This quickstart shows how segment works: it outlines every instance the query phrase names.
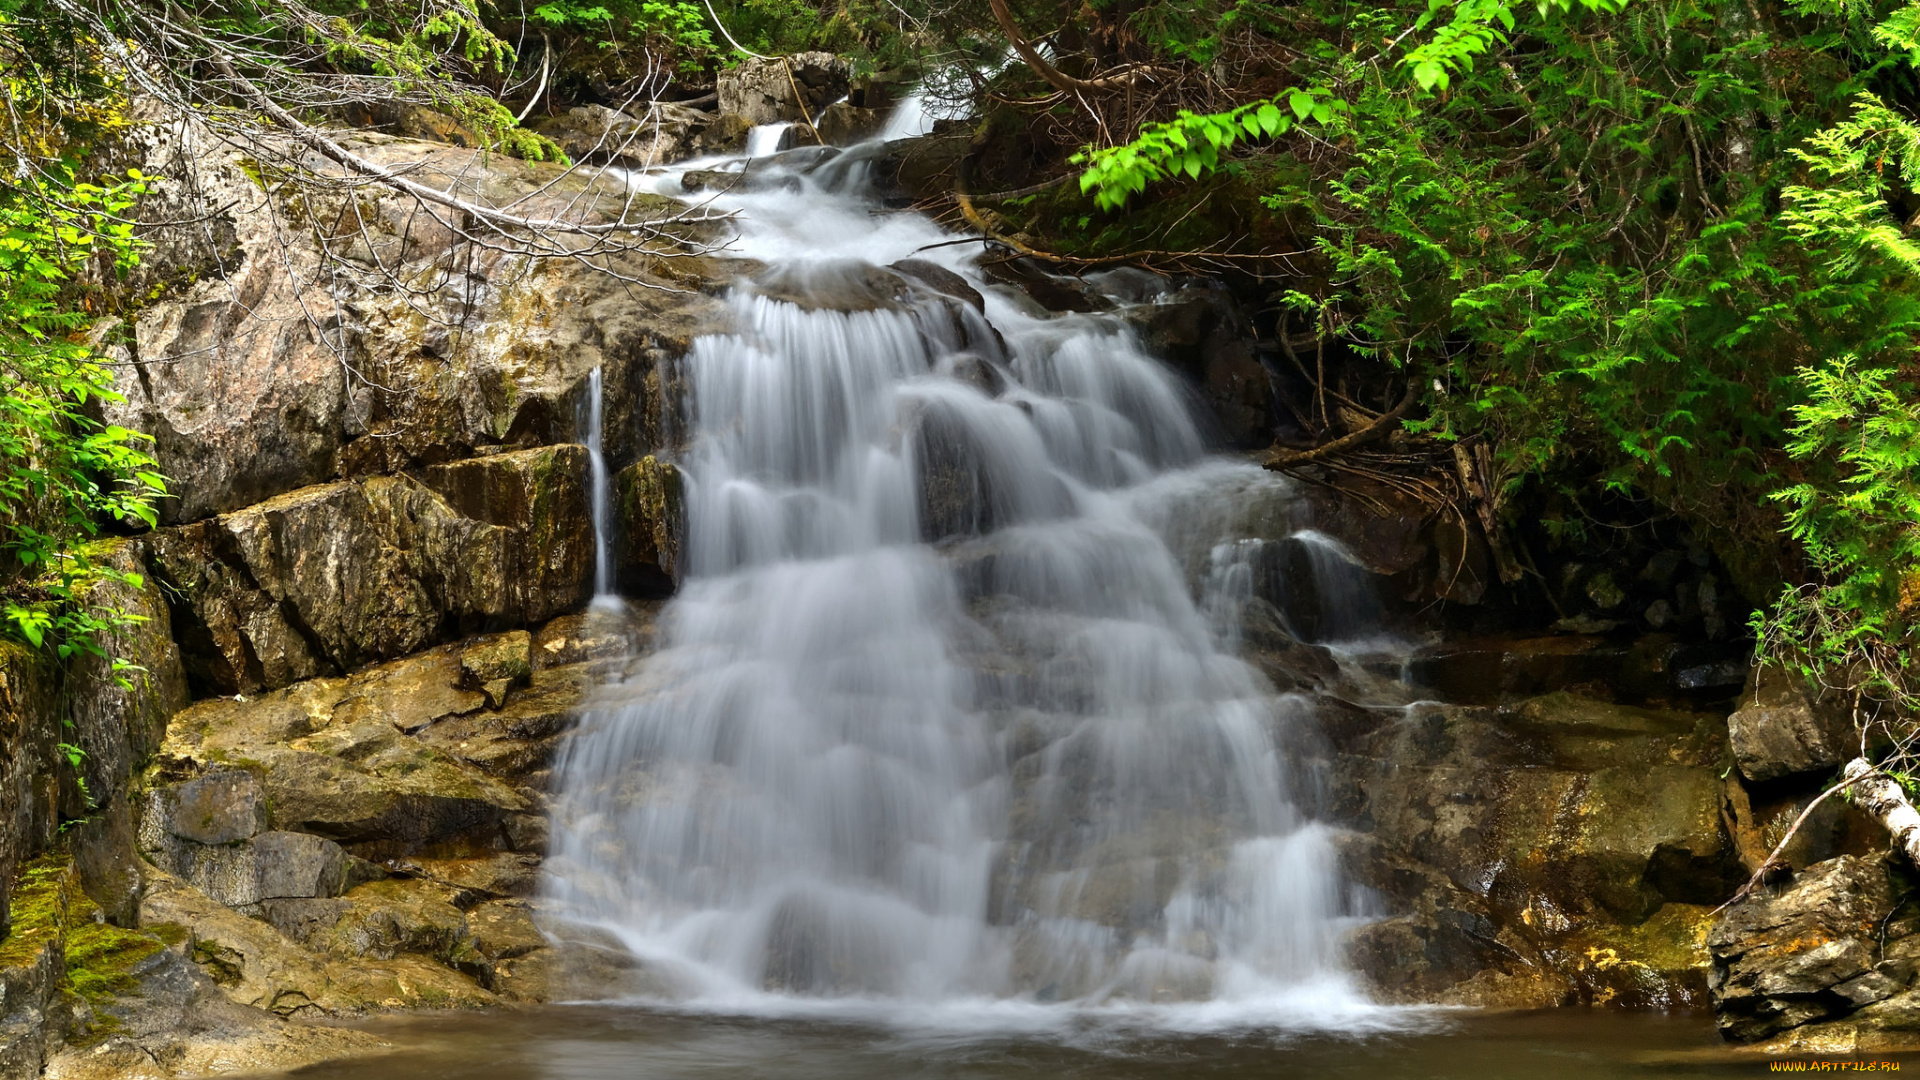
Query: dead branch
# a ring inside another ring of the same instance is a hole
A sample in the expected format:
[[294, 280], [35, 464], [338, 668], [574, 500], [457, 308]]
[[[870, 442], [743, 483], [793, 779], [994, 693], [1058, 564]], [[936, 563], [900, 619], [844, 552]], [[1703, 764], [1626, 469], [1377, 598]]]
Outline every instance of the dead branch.
[[1266, 469], [1278, 471], [1315, 461], [1336, 454], [1346, 452], [1371, 442], [1390, 433], [1394, 426], [1411, 408], [1418, 396], [1411, 382], [1401, 402], [1388, 412], [1381, 415], [1364, 427], [1313, 449], [1302, 451], [1273, 450], [1263, 464]]

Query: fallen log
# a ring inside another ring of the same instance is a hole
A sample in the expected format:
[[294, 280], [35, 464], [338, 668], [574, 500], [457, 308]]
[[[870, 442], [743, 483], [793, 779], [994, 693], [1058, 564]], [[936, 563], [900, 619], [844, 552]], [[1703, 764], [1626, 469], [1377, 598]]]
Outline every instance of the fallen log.
[[1920, 868], [1920, 810], [1916, 810], [1899, 784], [1884, 773], [1878, 771], [1864, 758], [1855, 758], [1845, 766], [1844, 777], [1854, 784], [1856, 805], [1886, 827], [1891, 835], [1893, 847], [1902, 852], [1910, 863]]

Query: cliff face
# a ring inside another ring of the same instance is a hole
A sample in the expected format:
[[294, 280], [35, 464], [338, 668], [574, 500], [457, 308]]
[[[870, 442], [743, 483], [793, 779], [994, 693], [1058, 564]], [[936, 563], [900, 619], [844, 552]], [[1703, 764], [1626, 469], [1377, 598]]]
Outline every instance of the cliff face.
[[[130, 149], [156, 180], [148, 217], [185, 206], [188, 184], [225, 209], [203, 229], [160, 231], [132, 288], [149, 297], [120, 335], [124, 402], [106, 406], [107, 420], [151, 433], [172, 489], [159, 531], [114, 543], [111, 564], [143, 574], [145, 586], [117, 602], [146, 620], [107, 644], [138, 669], [124, 689], [95, 658], [60, 666], [21, 647], [0, 649], [0, 1077], [122, 1075], [158, 1060], [185, 1075], [226, 1051], [268, 1068], [365, 1048], [372, 1039], [287, 1024], [284, 1018], [546, 998], [558, 967], [526, 908], [544, 842], [542, 782], [561, 729], [606, 657], [637, 653], [649, 614], [588, 624], [595, 561], [585, 424], [590, 374], [601, 369], [607, 460], [620, 470], [666, 442], [672, 362], [694, 336], [723, 326], [718, 292], [732, 272], [668, 238], [604, 272], [577, 262], [512, 260], [377, 206], [348, 240], [314, 230], [344, 209], [293, 204], [193, 135], [137, 130]], [[621, 195], [540, 167], [437, 145], [366, 136], [365, 153], [445, 177], [448, 171], [539, 214]], [[675, 503], [657, 498], [628, 506], [623, 525], [657, 538], [625, 573], [670, 590]], [[408, 267], [420, 289], [396, 292], [343, 274], [317, 285], [321, 243], [353, 244], [350, 258]], [[582, 963], [617, 983], [625, 968], [587, 944]], [[655, 489], [672, 466], [650, 466]]]

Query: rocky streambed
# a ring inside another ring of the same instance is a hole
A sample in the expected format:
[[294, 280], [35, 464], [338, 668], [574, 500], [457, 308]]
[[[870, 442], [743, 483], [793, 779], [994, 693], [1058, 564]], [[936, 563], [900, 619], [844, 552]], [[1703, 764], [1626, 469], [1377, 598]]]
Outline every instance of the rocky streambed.
[[[555, 918], [541, 899], [556, 756], [590, 692], [637, 668], [683, 572], [680, 452], [686, 429], [683, 359], [696, 338], [733, 329], [726, 289], [758, 277], [767, 296], [819, 310], [866, 311], [912, 302], [978, 308], [978, 291], [924, 266], [875, 267], [828, 290], [792, 291], [765, 267], [715, 249], [721, 223], [680, 221], [682, 203], [633, 193], [620, 175], [573, 173], [389, 135], [355, 135], [361, 153], [494, 196], [670, 222], [650, 249], [609, 256], [606, 266], [509, 258], [388, 207], [288, 206], [191, 134], [148, 132], [133, 140], [163, 210], [185, 179], [231, 198], [217, 229], [160, 238], [139, 285], [153, 297], [108, 333], [127, 364], [112, 420], [152, 433], [175, 492], [159, 530], [113, 541], [111, 559], [145, 578], [120, 601], [148, 617], [114, 644], [139, 670], [126, 688], [84, 657], [64, 669], [14, 647], [0, 662], [0, 1077], [135, 1077], [278, 1068], [380, 1049], [378, 1036], [330, 1024], [387, 1011], [463, 1009], [665, 992], [661, 977], [608, 934]], [[1515, 614], [1477, 536], [1389, 490], [1328, 483], [1312, 469], [1246, 503], [1190, 553], [1196, 591], [1210, 546], [1233, 540], [1249, 577], [1235, 617], [1241, 652], [1276, 690], [1322, 701], [1315, 724], [1288, 734], [1312, 815], [1332, 828], [1356, 923], [1344, 961], [1379, 1002], [1714, 1008], [1727, 1038], [1766, 1049], [1850, 1052], [1911, 1045], [1920, 1035], [1909, 869], [1889, 861], [1879, 826], [1831, 800], [1801, 833], [1774, 885], [1716, 913], [1846, 755], [1846, 718], [1789, 686], [1755, 676], [1729, 632], [1737, 599], [1709, 544], [1683, 539], [1552, 555], [1557, 625]], [[1207, 282], [1082, 281], [1016, 262], [997, 266], [994, 284], [1038, 312], [1118, 311], [1149, 350], [1185, 373], [1228, 452], [1263, 447], [1275, 422], [1274, 363], [1229, 293]], [[591, 110], [551, 126], [577, 153], [641, 167], [688, 153], [732, 149], [752, 125], [794, 120], [803, 84], [808, 116], [853, 88], [823, 59], [816, 77], [734, 84], [717, 115], [681, 109], [651, 127]], [[869, 144], [850, 155], [898, 205], [948, 184], [966, 135]], [[1117, 862], [1086, 867], [1074, 917], [1120, 934], [1174, 888]], [[432, 270], [420, 293], [310, 283], [331, 243], [351, 258]], [[611, 506], [598, 539], [586, 415], [597, 386]], [[1398, 637], [1388, 646], [1319, 645], [1358, 604]], [[849, 99], [820, 119], [821, 134], [851, 142], [875, 129], [879, 113]], [[608, 544], [622, 604], [592, 606], [598, 544]], [[1038, 764], [1063, 747], [1037, 728], [1008, 742], [1007, 753]], [[934, 482], [921, 516], [937, 533], [961, 519]], [[1016, 677], [1031, 658], [987, 649], [965, 663]], [[812, 150], [775, 173], [787, 184], [836, 156]], [[956, 563], [995, 554], [938, 534]], [[1071, 822], [1021, 821], [1034, 844]], [[753, 175], [686, 173], [689, 188]], [[981, 393], [1003, 392], [982, 363]]]

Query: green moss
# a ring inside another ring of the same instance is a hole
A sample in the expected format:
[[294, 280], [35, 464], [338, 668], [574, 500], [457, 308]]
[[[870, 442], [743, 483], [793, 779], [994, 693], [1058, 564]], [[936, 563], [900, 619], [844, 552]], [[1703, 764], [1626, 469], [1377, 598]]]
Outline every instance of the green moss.
[[63, 857], [48, 855], [31, 861], [24, 866], [16, 879], [9, 910], [11, 931], [5, 940], [0, 942], [0, 968], [15, 967], [32, 963], [46, 945], [59, 943], [65, 921], [70, 863]]
[[83, 1020], [67, 1037], [81, 1047], [97, 1041], [118, 1028], [118, 1020], [100, 1009], [139, 984], [134, 968], [170, 944], [186, 940], [187, 928], [170, 923], [147, 930], [128, 930], [103, 921], [97, 907], [82, 893], [69, 856], [56, 852], [27, 863], [17, 879], [10, 907], [14, 930], [0, 946], [0, 968], [32, 964], [49, 945], [59, 950], [64, 963], [60, 988], [70, 1001], [86, 1006], [75, 1011]]
[[87, 922], [69, 929], [66, 939], [66, 972], [69, 989], [89, 1004], [100, 1005], [134, 988], [138, 981], [133, 974], [133, 967], [163, 949], [166, 943], [157, 935], [143, 931], [124, 929], [105, 922]]

